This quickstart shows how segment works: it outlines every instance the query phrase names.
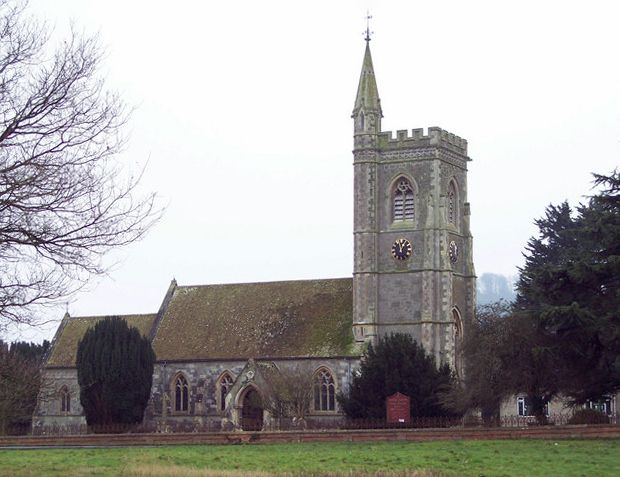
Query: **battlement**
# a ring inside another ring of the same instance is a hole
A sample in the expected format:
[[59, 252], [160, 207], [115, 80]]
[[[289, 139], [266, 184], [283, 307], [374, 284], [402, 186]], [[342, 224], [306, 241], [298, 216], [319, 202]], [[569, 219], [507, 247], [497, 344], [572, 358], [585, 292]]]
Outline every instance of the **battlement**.
[[395, 138], [393, 131], [388, 131], [379, 133], [378, 138], [379, 148], [389, 150], [398, 149], [409, 149], [427, 147], [442, 147], [463, 155], [467, 156], [467, 141], [456, 135], [437, 127], [428, 127], [428, 134], [424, 135], [424, 129], [420, 128], [411, 130], [411, 136], [408, 130], [397, 130]]

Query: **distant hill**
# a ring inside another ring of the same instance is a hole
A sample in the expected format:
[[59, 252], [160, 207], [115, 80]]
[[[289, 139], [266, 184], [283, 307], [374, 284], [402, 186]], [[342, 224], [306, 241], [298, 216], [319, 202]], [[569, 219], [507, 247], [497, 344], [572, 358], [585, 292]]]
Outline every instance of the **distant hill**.
[[490, 273], [484, 273], [479, 277], [477, 279], [477, 304], [482, 305], [495, 302], [501, 299], [509, 301], [514, 301], [516, 294], [514, 288], [514, 277], [510, 277], [498, 274]]

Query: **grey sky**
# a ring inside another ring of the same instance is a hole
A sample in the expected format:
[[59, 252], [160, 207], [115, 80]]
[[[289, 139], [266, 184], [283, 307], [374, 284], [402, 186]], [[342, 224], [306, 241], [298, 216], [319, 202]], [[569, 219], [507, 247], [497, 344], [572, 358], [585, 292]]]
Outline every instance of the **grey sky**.
[[[575, 205], [590, 189], [590, 172], [607, 173], [617, 166], [620, 149], [620, 63], [618, 59], [620, 3], [616, 1], [480, 1], [290, 1], [181, 2], [137, 1], [31, 0], [31, 12], [49, 20], [59, 35], [67, 31], [71, 19], [86, 32], [99, 32], [107, 51], [103, 70], [110, 88], [118, 90], [136, 109], [131, 122], [132, 137], [124, 158], [134, 169], [148, 161], [143, 189], [157, 191], [168, 208], [163, 219], [144, 240], [111, 257], [118, 262], [109, 277], [93, 280], [88, 291], [72, 298], [68, 309], [73, 316], [156, 311], [173, 276], [181, 285], [350, 276], [352, 269], [352, 109], [363, 55], [366, 8], [373, 14], [371, 47], [384, 114], [383, 130], [439, 126], [469, 140], [469, 190], [476, 271], [515, 274], [525, 242], [535, 231], [533, 220], [543, 214], [545, 206], [567, 199]], [[21, 338], [52, 336], [55, 323], [42, 333], [23, 332]], [[60, 319], [63, 309], [49, 312]]]

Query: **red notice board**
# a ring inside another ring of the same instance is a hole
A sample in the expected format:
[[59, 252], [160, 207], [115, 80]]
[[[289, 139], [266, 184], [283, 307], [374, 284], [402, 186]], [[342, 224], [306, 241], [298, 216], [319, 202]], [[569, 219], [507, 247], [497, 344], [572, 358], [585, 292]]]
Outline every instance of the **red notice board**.
[[396, 393], [386, 398], [386, 403], [387, 423], [410, 423], [410, 398], [403, 394], [396, 392]]

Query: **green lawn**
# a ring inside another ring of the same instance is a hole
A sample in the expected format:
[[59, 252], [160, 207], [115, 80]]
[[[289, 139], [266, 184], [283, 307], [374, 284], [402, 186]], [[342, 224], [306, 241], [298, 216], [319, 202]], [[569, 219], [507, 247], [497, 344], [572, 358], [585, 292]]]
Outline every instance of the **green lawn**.
[[0, 476], [175, 476], [179, 477], [269, 475], [361, 475], [402, 476], [406, 475], [435, 476], [564, 476], [593, 476], [600, 477], [620, 475], [620, 440], [566, 440], [552, 441], [531, 440], [499, 441], [460, 441], [409, 443], [405, 442], [375, 443], [347, 443], [219, 445], [173, 446], [152, 448], [30, 450], [0, 450]]

